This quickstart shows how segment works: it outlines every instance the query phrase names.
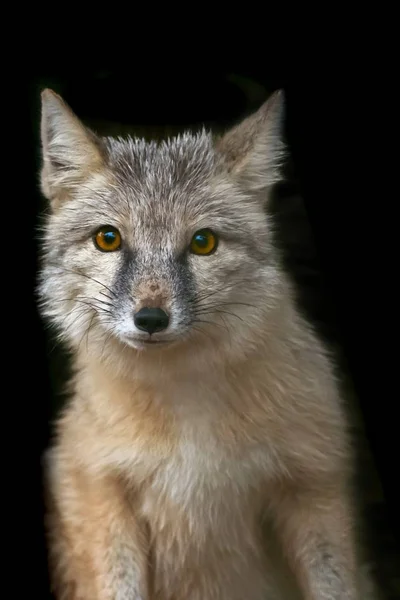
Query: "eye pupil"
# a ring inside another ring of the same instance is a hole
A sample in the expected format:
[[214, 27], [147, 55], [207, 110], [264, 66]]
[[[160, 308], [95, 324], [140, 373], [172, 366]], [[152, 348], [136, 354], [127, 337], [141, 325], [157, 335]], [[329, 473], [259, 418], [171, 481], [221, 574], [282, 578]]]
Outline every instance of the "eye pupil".
[[116, 238], [116, 237], [115, 233], [111, 231], [108, 231], [103, 234], [104, 236], [104, 240], [106, 244], [113, 244]]
[[199, 234], [195, 236], [195, 243], [199, 246], [203, 248], [207, 247], [208, 241], [207, 237], [204, 235]]

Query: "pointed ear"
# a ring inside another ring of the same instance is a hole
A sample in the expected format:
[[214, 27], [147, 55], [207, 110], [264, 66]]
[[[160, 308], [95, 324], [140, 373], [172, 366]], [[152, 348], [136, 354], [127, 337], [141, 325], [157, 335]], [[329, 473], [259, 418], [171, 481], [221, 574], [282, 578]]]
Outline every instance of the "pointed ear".
[[46, 88], [41, 95], [42, 106], [41, 125], [42, 157], [43, 161], [41, 176], [41, 188], [44, 195], [52, 202], [59, 203], [91, 175], [101, 169], [103, 165], [103, 158], [100, 140], [89, 130], [85, 127], [59, 95]]
[[281, 90], [274, 93], [256, 112], [245, 119], [239, 124], [224, 135], [216, 144], [216, 148], [222, 160], [221, 164], [224, 169], [242, 185], [246, 190], [256, 192], [267, 188], [281, 178], [280, 170], [284, 157], [283, 128], [284, 106], [284, 94]]

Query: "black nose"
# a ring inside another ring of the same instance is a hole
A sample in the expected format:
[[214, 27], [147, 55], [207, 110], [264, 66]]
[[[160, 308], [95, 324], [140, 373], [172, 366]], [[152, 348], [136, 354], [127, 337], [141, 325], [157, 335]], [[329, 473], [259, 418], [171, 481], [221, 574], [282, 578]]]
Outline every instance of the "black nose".
[[141, 310], [134, 314], [134, 321], [135, 325], [139, 330], [144, 331], [150, 334], [164, 330], [168, 327], [169, 321], [169, 317], [162, 309], [158, 308], [145, 308], [147, 307], [141, 309]]

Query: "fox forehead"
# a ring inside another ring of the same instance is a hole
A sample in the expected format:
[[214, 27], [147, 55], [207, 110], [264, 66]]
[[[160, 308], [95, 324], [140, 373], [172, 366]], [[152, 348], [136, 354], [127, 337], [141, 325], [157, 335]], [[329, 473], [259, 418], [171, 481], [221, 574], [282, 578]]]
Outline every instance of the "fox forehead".
[[106, 138], [104, 142], [108, 158], [107, 162], [118, 184], [143, 193], [150, 198], [172, 197], [177, 190], [189, 196], [206, 185], [215, 170], [216, 164], [216, 157], [211, 134], [203, 130], [195, 135], [188, 132], [171, 139], [159, 143], [136, 139]]

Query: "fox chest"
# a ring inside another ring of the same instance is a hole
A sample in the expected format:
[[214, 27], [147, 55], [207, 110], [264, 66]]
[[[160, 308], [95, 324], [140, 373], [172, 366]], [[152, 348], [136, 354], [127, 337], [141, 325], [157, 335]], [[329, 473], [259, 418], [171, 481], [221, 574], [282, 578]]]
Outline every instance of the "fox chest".
[[197, 547], [225, 530], [225, 536], [243, 535], [243, 529], [251, 529], [261, 510], [265, 483], [267, 476], [266, 466], [268, 454], [261, 448], [249, 450], [241, 456], [239, 454], [229, 455], [217, 449], [212, 442], [201, 447], [187, 441], [181, 444], [174, 456], [161, 462], [153, 468], [141, 487], [138, 509], [155, 537], [163, 535], [168, 531], [169, 541], [186, 545], [195, 536]]
[[[265, 581], [265, 546], [260, 538], [262, 515], [265, 508], [264, 484], [265, 480], [265, 470], [261, 468], [256, 452], [245, 457], [215, 457], [211, 448], [189, 447], [186, 443], [185, 452], [166, 462], [154, 472], [138, 498], [138, 512], [146, 523], [150, 538], [150, 551], [155, 597], [165, 599], [165, 590], [175, 590], [173, 598], [189, 598], [190, 585], [203, 590], [201, 598], [213, 598], [234, 599], [247, 597], [249, 582], [255, 587], [252, 597], [261, 599]], [[232, 582], [232, 588], [226, 589], [226, 581]]]

